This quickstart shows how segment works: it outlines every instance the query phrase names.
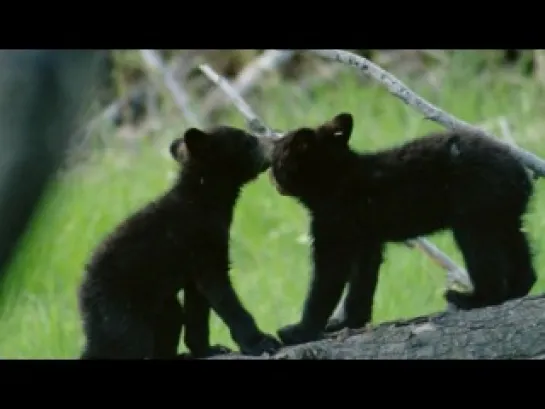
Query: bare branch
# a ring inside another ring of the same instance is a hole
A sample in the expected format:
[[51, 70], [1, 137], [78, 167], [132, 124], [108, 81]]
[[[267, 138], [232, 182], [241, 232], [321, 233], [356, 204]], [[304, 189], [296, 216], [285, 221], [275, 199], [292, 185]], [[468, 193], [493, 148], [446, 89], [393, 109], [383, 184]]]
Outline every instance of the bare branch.
[[409, 89], [403, 82], [377, 65], [371, 62], [365, 58], [344, 50], [308, 50], [324, 58], [346, 64], [357, 68], [374, 79], [387, 88], [390, 93], [400, 99], [408, 105], [414, 108], [423, 114], [426, 119], [431, 120], [444, 126], [449, 129], [463, 133], [471, 134], [489, 139], [504, 146], [517, 158], [539, 176], [545, 176], [545, 161], [534, 154], [518, 147], [504, 142], [495, 137], [490, 133], [457, 118], [435, 106]]
[[423, 238], [417, 238], [406, 241], [405, 244], [409, 247], [416, 247], [431, 258], [434, 262], [444, 268], [447, 272], [447, 281], [451, 284], [457, 284], [461, 286], [463, 290], [469, 292], [473, 291], [473, 286], [468, 274], [465, 270], [454, 263], [450, 258], [431, 242]]
[[175, 79], [171, 70], [168, 70], [159, 54], [154, 50], [140, 50], [141, 55], [144, 62], [150, 71], [154, 72], [156, 71], [160, 73], [166, 87], [172, 96], [174, 101], [182, 114], [191, 126], [199, 126], [200, 121], [196, 114], [191, 110], [188, 95]]
[[[275, 69], [280, 65], [288, 61], [295, 52], [292, 50], [266, 50], [245, 67], [238, 75], [232, 85], [237, 95], [243, 96], [256, 85], [265, 71], [270, 71]], [[216, 110], [224, 104], [226, 100], [219, 98], [223, 95], [216, 89], [206, 98], [203, 104], [203, 111], [205, 116]]]
[[[108, 121], [113, 121], [123, 108], [125, 104], [130, 103], [131, 100], [138, 99], [142, 94], [146, 92], [146, 88], [148, 84], [148, 80], [145, 79], [132, 86], [126, 94], [115, 100], [93, 117], [77, 131], [83, 135], [77, 139], [80, 140], [80, 145], [84, 145], [92, 135], [92, 133], [98, 125]], [[180, 59], [175, 59], [169, 63], [167, 69], [172, 76], [180, 67]], [[152, 83], [151, 86], [153, 87], [156, 85]]]
[[113, 121], [118, 114], [126, 103], [136, 96], [144, 92], [145, 85], [143, 82], [134, 86], [127, 94], [122, 97], [111, 102], [107, 107], [102, 110], [87, 123], [85, 127], [85, 132], [89, 133], [100, 123], [107, 121]]
[[[253, 132], [278, 137], [282, 134], [275, 132], [262, 121], [242, 98], [233, 88], [226, 79], [219, 75], [208, 64], [203, 64], [198, 67], [212, 81], [220, 87], [233, 102], [237, 108], [246, 119], [249, 127]], [[447, 279], [453, 283], [457, 283], [467, 291], [471, 291], [472, 287], [471, 283], [466, 272], [455, 264], [447, 255], [443, 253], [429, 241], [423, 238], [417, 238], [406, 242], [407, 246], [411, 247], [415, 247], [423, 252], [427, 255], [436, 263], [447, 270]]]
[[246, 119], [248, 124], [248, 128], [253, 132], [262, 135], [279, 136], [268, 127], [264, 123], [244, 100], [234, 89], [225, 78], [216, 73], [208, 64], [201, 64], [199, 68], [210, 80], [220, 87], [231, 100], [236, 107]]

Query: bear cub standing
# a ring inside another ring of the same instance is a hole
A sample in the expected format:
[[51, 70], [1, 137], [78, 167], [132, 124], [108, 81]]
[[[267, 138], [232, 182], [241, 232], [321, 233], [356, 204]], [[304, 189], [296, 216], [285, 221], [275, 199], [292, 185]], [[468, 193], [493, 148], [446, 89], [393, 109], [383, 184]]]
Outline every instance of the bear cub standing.
[[[315, 129], [304, 127], [289, 132], [275, 144], [270, 176], [280, 193], [295, 198], [308, 209], [311, 217], [310, 231], [313, 238], [313, 275], [300, 322], [280, 329], [277, 334], [285, 344], [296, 344], [317, 339], [323, 330], [334, 331], [344, 328], [360, 328], [371, 320], [373, 301], [385, 243], [397, 242], [451, 228], [474, 286], [474, 292], [469, 295], [448, 290], [444, 296], [451, 305], [460, 309], [472, 309], [500, 303], [527, 295], [536, 281], [528, 241], [521, 227], [533, 187], [526, 170], [503, 146], [490, 140], [448, 132], [433, 134], [413, 140], [403, 145], [375, 153], [356, 153], [348, 145], [353, 126], [353, 117], [347, 113], [342, 113]], [[348, 291], [341, 308], [328, 321], [348, 281]]]
[[[192, 358], [204, 357], [229, 351], [224, 346], [209, 346], [209, 318], [211, 307], [229, 328], [231, 335], [243, 353], [255, 355], [276, 351], [280, 344], [276, 339], [260, 330], [237, 296], [229, 278], [229, 233], [234, 207], [242, 187], [268, 168], [271, 148], [267, 140], [255, 137], [239, 129], [228, 127], [218, 127], [208, 131], [191, 128], [180, 138], [172, 142], [169, 152], [181, 164], [181, 171], [173, 187], [165, 194], [122, 222], [102, 243], [95, 251], [86, 268], [86, 273], [79, 291], [79, 303], [86, 343], [81, 359], [139, 359], [176, 358], [182, 327], [185, 326], [184, 340]], [[183, 308], [176, 296], [180, 289], [184, 289]]]

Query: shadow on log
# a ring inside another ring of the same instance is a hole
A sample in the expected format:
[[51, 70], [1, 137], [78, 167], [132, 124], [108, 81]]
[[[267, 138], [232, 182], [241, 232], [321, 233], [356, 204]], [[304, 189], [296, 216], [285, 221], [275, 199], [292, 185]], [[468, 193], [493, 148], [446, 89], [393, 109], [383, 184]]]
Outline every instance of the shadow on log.
[[538, 296], [530, 296], [498, 306], [471, 311], [443, 312], [402, 321], [388, 322], [364, 329], [338, 333], [326, 339], [283, 349], [273, 356], [252, 357], [233, 354], [218, 356], [208, 359], [250, 359], [254, 360], [301, 359], [323, 360], [328, 359], [545, 359], [545, 294]]

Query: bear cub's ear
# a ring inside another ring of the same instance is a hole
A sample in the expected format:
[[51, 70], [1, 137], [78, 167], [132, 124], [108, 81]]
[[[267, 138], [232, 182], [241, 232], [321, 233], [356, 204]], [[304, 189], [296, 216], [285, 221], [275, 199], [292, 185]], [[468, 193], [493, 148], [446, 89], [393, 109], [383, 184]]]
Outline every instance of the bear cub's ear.
[[177, 138], [171, 142], [169, 149], [171, 155], [176, 161], [180, 161], [182, 159], [183, 153], [182, 145], [183, 143], [183, 138]]
[[353, 116], [349, 113], [340, 113], [331, 120], [329, 124], [331, 134], [334, 138], [343, 142], [343, 143], [347, 143], [352, 133], [353, 127]]
[[197, 155], [201, 153], [205, 150], [209, 143], [209, 134], [203, 131], [196, 128], [189, 128], [185, 133], [183, 138], [186, 146], [190, 154]]

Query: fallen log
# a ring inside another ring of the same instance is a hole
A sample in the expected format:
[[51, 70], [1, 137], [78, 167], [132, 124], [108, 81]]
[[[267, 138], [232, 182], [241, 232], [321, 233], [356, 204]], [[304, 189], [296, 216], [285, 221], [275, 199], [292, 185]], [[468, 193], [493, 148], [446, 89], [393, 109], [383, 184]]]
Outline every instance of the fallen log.
[[230, 354], [214, 357], [208, 359], [227, 359], [292, 360], [309, 359], [313, 360], [340, 359], [545, 359], [545, 294], [537, 296], [530, 296], [500, 305], [471, 311], [443, 312], [402, 321], [388, 322], [364, 329], [348, 332], [342, 331], [326, 339], [283, 349], [273, 356], [252, 357]]

